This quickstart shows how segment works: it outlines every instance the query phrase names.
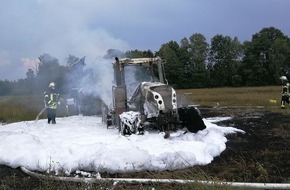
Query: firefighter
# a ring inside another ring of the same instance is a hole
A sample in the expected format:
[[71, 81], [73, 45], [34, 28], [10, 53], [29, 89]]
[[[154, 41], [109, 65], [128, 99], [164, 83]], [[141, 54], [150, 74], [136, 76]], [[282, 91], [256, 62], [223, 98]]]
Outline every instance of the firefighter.
[[56, 86], [54, 82], [50, 82], [52, 83], [49, 83], [49, 88], [48, 90], [44, 92], [44, 99], [45, 105], [47, 108], [47, 114], [48, 124], [53, 123], [51, 124], [56, 124], [56, 117], [57, 107], [59, 103], [60, 98], [58, 93], [56, 92], [55, 87]]
[[286, 76], [281, 76], [280, 79], [282, 83], [282, 92], [281, 96], [282, 94], [281, 101], [281, 108], [285, 108], [285, 105], [286, 103], [289, 104], [289, 85], [290, 87], [288, 80]]

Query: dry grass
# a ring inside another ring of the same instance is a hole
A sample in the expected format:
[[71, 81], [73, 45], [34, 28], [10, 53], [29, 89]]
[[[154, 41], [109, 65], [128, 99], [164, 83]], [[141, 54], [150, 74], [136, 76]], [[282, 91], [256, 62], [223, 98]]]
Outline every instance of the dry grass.
[[281, 93], [281, 86], [265, 86], [263, 87], [252, 87], [230, 88], [222, 88], [200, 89], [191, 89], [177, 90], [177, 94], [181, 97], [186, 96], [191, 103], [196, 104], [202, 106], [207, 106], [212, 107], [216, 106], [227, 107], [235, 106], [239, 107], [252, 107], [261, 106], [265, 107], [265, 109], [269, 111], [283, 113], [288, 114], [290, 113], [289, 109], [282, 110], [280, 107]]
[[7, 123], [15, 122], [19, 121], [30, 120], [37, 115], [37, 111], [40, 106], [39, 101], [38, 103], [38, 98], [31, 96], [4, 96], [0, 97], [0, 122]]
[[[34, 120], [38, 114], [44, 106], [43, 97], [41, 96], [0, 96], [0, 123], [9, 123], [21, 121], [25, 121]], [[64, 106], [59, 106], [58, 112], [58, 116], [64, 116], [66, 113]], [[40, 116], [40, 118], [46, 118], [45, 113]]]
[[[248, 107], [251, 106], [262, 106], [266, 109], [270, 111], [283, 113], [290, 114], [290, 109], [280, 110], [280, 98], [281, 100], [280, 86], [267, 86], [265, 87], [254, 87], [232, 88], [223, 88], [201, 89], [193, 89], [177, 90], [177, 95], [182, 99], [186, 93], [186, 96], [191, 103], [200, 105], [205, 106], [213, 107], [218, 105], [222, 107], [239, 106], [243, 107], [244, 106]], [[43, 96], [0, 96], [0, 122], [7, 123], [28, 120], [33, 120], [39, 112], [43, 107]], [[64, 109], [59, 108], [58, 115], [60, 116], [66, 114]], [[46, 117], [43, 114], [41, 117], [42, 118]]]

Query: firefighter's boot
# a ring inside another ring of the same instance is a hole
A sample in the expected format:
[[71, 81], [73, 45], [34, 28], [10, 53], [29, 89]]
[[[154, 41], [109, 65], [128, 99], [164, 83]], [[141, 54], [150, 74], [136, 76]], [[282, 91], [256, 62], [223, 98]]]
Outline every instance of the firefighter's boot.
[[285, 107], [285, 102], [283, 100], [281, 103], [281, 108], [284, 109]]

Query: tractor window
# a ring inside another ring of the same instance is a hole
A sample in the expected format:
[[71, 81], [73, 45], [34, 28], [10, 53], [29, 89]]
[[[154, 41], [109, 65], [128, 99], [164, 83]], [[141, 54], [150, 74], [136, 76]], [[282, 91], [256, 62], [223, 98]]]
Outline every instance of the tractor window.
[[158, 78], [153, 75], [152, 77], [151, 75], [150, 68], [146, 67], [138, 66], [128, 66], [124, 68], [125, 70], [125, 80], [127, 91], [127, 96], [130, 97], [138, 85], [143, 82], [153, 82], [153, 81], [157, 82], [159, 81]]

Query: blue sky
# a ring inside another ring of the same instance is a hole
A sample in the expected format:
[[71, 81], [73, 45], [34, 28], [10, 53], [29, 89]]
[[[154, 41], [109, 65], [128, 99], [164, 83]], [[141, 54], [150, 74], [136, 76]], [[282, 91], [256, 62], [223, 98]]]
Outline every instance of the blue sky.
[[173, 40], [179, 42], [184, 37], [188, 37], [195, 33], [204, 34], [208, 41], [217, 34], [227, 35], [232, 37], [237, 36], [241, 42], [251, 39], [252, 35], [258, 32], [263, 28], [272, 26], [280, 30], [290, 38], [290, 0], [153, 0], [82, 0], [0, 0], [0, 80], [15, 80], [26, 77], [25, 73], [30, 68], [35, 70], [38, 57], [45, 53], [57, 58], [61, 64], [65, 64], [65, 58], [70, 54], [80, 57], [86, 56], [86, 62], [93, 62], [98, 57], [104, 55], [108, 48], [120, 49], [124, 51], [136, 49], [158, 51], [162, 44]]

